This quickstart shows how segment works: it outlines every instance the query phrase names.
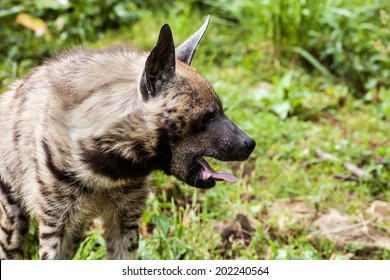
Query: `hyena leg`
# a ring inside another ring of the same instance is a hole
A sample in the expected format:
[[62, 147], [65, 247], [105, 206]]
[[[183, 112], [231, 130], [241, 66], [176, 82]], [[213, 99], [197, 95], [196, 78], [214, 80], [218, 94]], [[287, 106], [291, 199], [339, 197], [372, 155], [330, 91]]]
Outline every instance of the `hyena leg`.
[[67, 199], [64, 201], [58, 200], [54, 205], [50, 203], [41, 206], [42, 212], [40, 215], [40, 243], [39, 254], [41, 259], [71, 259], [74, 255], [77, 248], [82, 238], [84, 230], [84, 224], [80, 221], [84, 220], [81, 212], [77, 211], [77, 202], [71, 202]]
[[139, 229], [138, 220], [142, 214], [118, 213], [117, 217], [111, 216], [111, 220], [107, 215], [104, 219], [103, 217], [104, 225], [104, 233], [106, 242], [107, 254], [107, 259], [135, 259], [137, 251], [139, 242]]
[[1, 189], [0, 198], [0, 259], [24, 259], [24, 254], [25, 238], [28, 231], [28, 224], [29, 226], [28, 218], [21, 205], [20, 201], [12, 194], [10, 186], [0, 180], [0, 191]]
[[120, 205], [118, 209], [106, 209], [102, 215], [107, 252], [107, 259], [135, 259], [139, 242], [139, 226], [138, 221], [143, 213], [146, 199], [148, 195], [148, 189], [143, 190], [139, 190], [135, 193], [123, 194], [118, 197], [117, 193], [113, 193], [110, 199], [116, 206]]
[[50, 221], [40, 220], [40, 244], [39, 251], [40, 259], [44, 260], [51, 259], [55, 260], [56, 259], [72, 259], [82, 239], [84, 231], [84, 225], [77, 225], [70, 223], [62, 224], [64, 223], [55, 223], [51, 224]]

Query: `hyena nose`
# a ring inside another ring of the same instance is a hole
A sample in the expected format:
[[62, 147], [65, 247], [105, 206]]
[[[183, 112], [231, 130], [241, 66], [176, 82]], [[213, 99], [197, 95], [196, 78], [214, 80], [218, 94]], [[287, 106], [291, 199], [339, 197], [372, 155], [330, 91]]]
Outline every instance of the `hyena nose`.
[[249, 140], [245, 140], [245, 144], [247, 148], [247, 152], [248, 154], [252, 153], [252, 152], [254, 149], [256, 145], [256, 142], [251, 138], [247, 139]]

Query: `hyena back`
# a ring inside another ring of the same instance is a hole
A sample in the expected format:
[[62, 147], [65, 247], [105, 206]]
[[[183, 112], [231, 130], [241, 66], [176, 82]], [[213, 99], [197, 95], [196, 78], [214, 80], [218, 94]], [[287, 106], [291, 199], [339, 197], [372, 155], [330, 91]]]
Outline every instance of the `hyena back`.
[[108, 259], [125, 259], [134, 258], [138, 247], [138, 220], [142, 215], [149, 192], [148, 175], [155, 170], [161, 170], [195, 187], [212, 188], [218, 180], [233, 182], [237, 179], [230, 174], [215, 172], [202, 157], [207, 156], [226, 161], [247, 159], [253, 150], [256, 143], [224, 115], [220, 101], [210, 85], [189, 65], [208, 24], [208, 19], [198, 31], [175, 50], [169, 25], [162, 26], [157, 43], [150, 54], [126, 48], [112, 48], [92, 51], [80, 49], [64, 54], [34, 69], [20, 81], [12, 85], [9, 91], [0, 96], [0, 259], [20, 259], [24, 257], [24, 244], [30, 214], [39, 219], [40, 259], [70, 259], [81, 241], [86, 222], [95, 217], [102, 217]]

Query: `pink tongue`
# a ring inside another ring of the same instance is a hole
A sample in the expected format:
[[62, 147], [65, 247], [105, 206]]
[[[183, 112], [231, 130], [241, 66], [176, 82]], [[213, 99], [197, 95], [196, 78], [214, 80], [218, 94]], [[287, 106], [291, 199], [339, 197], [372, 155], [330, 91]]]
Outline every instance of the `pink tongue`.
[[211, 178], [215, 180], [223, 180], [230, 183], [234, 183], [238, 181], [238, 179], [232, 175], [227, 173], [222, 172], [218, 172], [215, 170], [214, 170], [203, 158], [198, 161], [202, 166], [203, 168], [201, 172], [201, 179], [204, 180]]

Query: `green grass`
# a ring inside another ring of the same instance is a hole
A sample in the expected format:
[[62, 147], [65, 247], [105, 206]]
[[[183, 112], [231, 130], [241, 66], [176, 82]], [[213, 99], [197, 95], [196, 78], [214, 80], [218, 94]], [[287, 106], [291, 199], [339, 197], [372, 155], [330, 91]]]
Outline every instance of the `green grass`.
[[[181, 42], [199, 26], [206, 14], [213, 13], [210, 25], [193, 61], [193, 66], [209, 80], [221, 98], [228, 116], [256, 140], [257, 146], [251, 158], [243, 163], [210, 162], [219, 170], [230, 170], [240, 179], [236, 184], [218, 183], [215, 188], [205, 191], [192, 188], [173, 178], [157, 172], [153, 175], [153, 192], [148, 202], [148, 207], [141, 220], [142, 233], [138, 253], [140, 259], [367, 259], [389, 259], [389, 251], [382, 248], [368, 248], [355, 242], [339, 245], [329, 236], [322, 236], [315, 225], [297, 217], [290, 208], [297, 201], [312, 211], [318, 218], [333, 208], [350, 217], [351, 221], [359, 221], [363, 218], [370, 219], [366, 211], [372, 201], [379, 200], [390, 203], [390, 136], [389, 132], [390, 112], [390, 89], [385, 85], [366, 88], [358, 97], [348, 82], [325, 75], [327, 71], [336, 75], [328, 60], [320, 61], [320, 54], [300, 52], [314, 67], [303, 67], [294, 55], [278, 56], [287, 47], [300, 47], [308, 51], [309, 29], [321, 28], [311, 24], [321, 5], [335, 4], [351, 9], [351, 5], [342, 1], [300, 1], [318, 8], [291, 6], [286, 16], [282, 7], [290, 2], [280, 0], [277, 5], [266, 8], [268, 1], [261, 1], [261, 6], [256, 6], [254, 1], [241, 1], [239, 7], [223, 4], [230, 1], [205, 1], [180, 2], [171, 9], [166, 6], [157, 11], [155, 1], [148, 1], [151, 8], [135, 10], [139, 19], [130, 26], [105, 30], [97, 41], [84, 44], [89, 46], [98, 47], [124, 42], [149, 51], [154, 45], [161, 25], [166, 22], [171, 25], [176, 43]], [[88, 232], [74, 259], [105, 259], [105, 253], [102, 229], [98, 227]], [[29, 60], [24, 64], [11, 59], [15, 68], [0, 65], [3, 73], [20, 77], [36, 60]], [[357, 181], [339, 179], [352, 173], [343, 166], [347, 161], [367, 170], [367, 177]], [[37, 258], [37, 228], [32, 224], [30, 232], [29, 258]], [[374, 230], [390, 235], [390, 219], [373, 219]], [[306, 164], [316, 159], [316, 149], [335, 155], [337, 160]], [[305, 9], [312, 9], [314, 17], [296, 18]], [[46, 51], [52, 53], [64, 46], [53, 49], [49, 43]], [[344, 58], [344, 53], [336, 53], [334, 63], [338, 62], [337, 57]], [[304, 24], [299, 29], [289, 18]], [[246, 227], [242, 217], [246, 217], [251, 225]], [[382, 75], [376, 85], [381, 83]]]

